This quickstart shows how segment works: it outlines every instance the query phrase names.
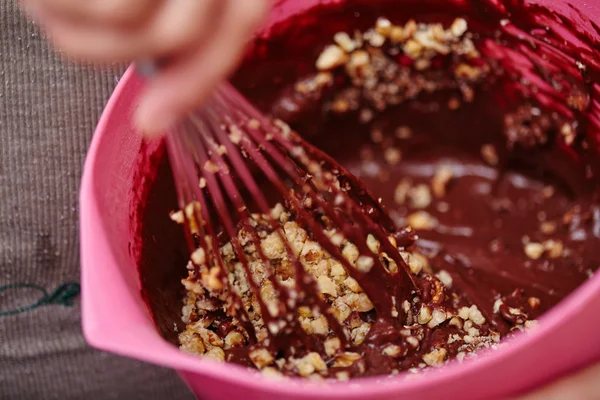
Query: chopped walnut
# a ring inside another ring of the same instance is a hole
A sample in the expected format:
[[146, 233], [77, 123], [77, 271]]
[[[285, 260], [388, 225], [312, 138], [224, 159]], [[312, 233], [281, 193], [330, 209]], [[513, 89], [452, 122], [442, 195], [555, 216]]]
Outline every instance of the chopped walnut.
[[215, 347], [204, 354], [203, 357], [212, 359], [217, 361], [221, 361], [221, 362], [225, 360], [225, 354], [222, 348]]
[[346, 260], [352, 264], [355, 264], [358, 259], [360, 254], [359, 253], [358, 249], [354, 244], [350, 243], [346, 243], [342, 251], [342, 255], [346, 258]]
[[180, 211], [172, 212], [170, 214], [170, 218], [175, 222], [181, 224], [183, 224], [185, 221], [184, 215], [182, 210], [178, 210]]
[[540, 224], [540, 230], [543, 234], [548, 235], [555, 233], [557, 226], [556, 222], [550, 221], [545, 221]]
[[532, 329], [536, 327], [537, 325], [537, 321], [535, 320], [528, 320], [524, 322], [524, 327], [528, 329]]
[[389, 345], [384, 348], [382, 352], [385, 355], [393, 358], [397, 358], [401, 356], [402, 354], [402, 349], [400, 346], [396, 345]]
[[454, 175], [454, 171], [450, 166], [445, 166], [438, 169], [432, 179], [431, 185], [434, 195], [439, 198], [444, 197], [446, 193], [446, 189], [448, 184], [452, 179]]
[[456, 19], [455, 19], [450, 28], [450, 30], [455, 37], [459, 37], [463, 35], [467, 30], [468, 29], [467, 22], [462, 18], [458, 18]]
[[468, 318], [474, 323], [479, 325], [483, 325], [486, 321], [483, 315], [476, 305], [472, 305], [469, 309], [469, 313]]
[[429, 353], [428, 353], [423, 356], [423, 360], [427, 365], [432, 366], [439, 366], [443, 364], [445, 360], [447, 353], [446, 349], [442, 348], [439, 348], [434, 350]]
[[374, 265], [374, 261], [373, 257], [362, 255], [358, 257], [356, 264], [356, 268], [360, 271], [364, 273], [365, 273], [369, 272]]
[[543, 254], [545, 250], [543, 245], [539, 243], [534, 242], [530, 242], [525, 245], [524, 250], [526, 255], [531, 259], [539, 259]]
[[384, 35], [383, 35], [378, 32], [374, 31], [369, 35], [368, 40], [370, 45], [374, 47], [380, 47], [384, 44], [386, 39]]
[[435, 309], [432, 314], [432, 318], [430, 320], [426, 325], [430, 328], [437, 326], [442, 323], [446, 320], [448, 316], [445, 310]]
[[411, 187], [411, 183], [407, 180], [401, 180], [397, 185], [395, 189], [394, 196], [394, 202], [399, 205], [403, 205], [406, 201], [408, 194], [409, 191]]
[[547, 240], [543, 242], [544, 251], [547, 253], [549, 257], [554, 259], [562, 257], [564, 248], [564, 246], [562, 242], [558, 240]]
[[378, 33], [384, 36], [389, 36], [391, 33], [393, 26], [391, 22], [388, 19], [380, 17], [381, 18], [378, 18], [376, 22], [375, 29]]
[[275, 359], [267, 349], [263, 348], [258, 348], [253, 350], [248, 354], [251, 360], [258, 369], [262, 369], [267, 366], [271, 364]]
[[436, 276], [447, 288], [451, 288], [453, 282], [452, 277], [448, 272], [444, 270], [440, 270], [436, 275]]
[[486, 144], [481, 147], [481, 155], [485, 162], [492, 166], [494, 166], [498, 165], [499, 161], [499, 157], [496, 150], [494, 146], [490, 144]]
[[319, 288], [320, 291], [325, 294], [329, 295], [333, 297], [337, 297], [338, 295], [338, 290], [337, 286], [331, 278], [330, 278], [326, 275], [322, 275], [318, 277], [317, 281]]
[[401, 126], [395, 129], [395, 136], [400, 139], [408, 139], [412, 137], [412, 131], [409, 127], [405, 126]]
[[535, 297], [529, 297], [528, 300], [528, 304], [529, 304], [531, 308], [536, 309], [541, 305], [541, 301], [539, 298]]
[[224, 349], [226, 350], [230, 349], [234, 347], [238, 347], [244, 344], [246, 340], [245, 339], [244, 335], [237, 331], [230, 331], [232, 332], [228, 333], [224, 340]]
[[190, 259], [191, 257], [192, 262], [197, 265], [202, 265], [206, 263], [206, 257], [205, 250], [202, 248], [198, 248], [192, 253]]
[[419, 257], [415, 257], [415, 255], [407, 252], [401, 252], [401, 255], [404, 260], [408, 265], [412, 273], [416, 275], [420, 273], [420, 272], [423, 268], [423, 265]]
[[410, 200], [413, 207], [421, 209], [426, 208], [431, 204], [432, 200], [431, 193], [429, 187], [425, 184], [420, 184], [413, 187], [408, 190], [408, 196]]
[[356, 48], [357, 45], [355, 41], [345, 32], [339, 32], [334, 35], [334, 40], [337, 44], [339, 46], [346, 52], [349, 53], [353, 52]]
[[341, 348], [341, 342], [339, 338], [335, 337], [327, 339], [324, 343], [325, 351], [328, 356], [332, 356], [336, 354]]
[[348, 56], [344, 50], [338, 46], [334, 45], [328, 45], [323, 51], [318, 58], [316, 62], [316, 68], [322, 71], [329, 70], [345, 64], [348, 60]]
[[432, 318], [432, 313], [430, 307], [426, 305], [422, 305], [419, 311], [418, 317], [417, 318], [417, 322], [422, 325], [427, 324]]
[[463, 63], [458, 65], [455, 69], [455, 75], [459, 78], [467, 78], [470, 80], [477, 80], [482, 76], [483, 72], [480, 68], [474, 67], [465, 63]]
[[428, 213], [424, 211], [418, 211], [409, 215], [407, 221], [410, 226], [415, 229], [420, 230], [431, 230], [435, 228], [438, 223], [436, 219]]
[[384, 151], [384, 158], [389, 165], [394, 165], [398, 164], [401, 160], [402, 154], [400, 150], [396, 148], [392, 147], [388, 148]]
[[204, 170], [205, 170], [210, 173], [214, 173], [212, 174], [219, 172], [220, 170], [219, 166], [214, 162], [211, 160], [207, 160], [205, 164], [204, 165]]
[[345, 352], [336, 356], [334, 362], [333, 367], [349, 367], [355, 362], [363, 358], [360, 354], [351, 352]]
[[322, 372], [327, 370], [327, 366], [318, 353], [312, 352], [298, 360], [297, 367], [299, 371], [301, 376], [306, 376], [311, 374], [316, 371], [318, 372]]

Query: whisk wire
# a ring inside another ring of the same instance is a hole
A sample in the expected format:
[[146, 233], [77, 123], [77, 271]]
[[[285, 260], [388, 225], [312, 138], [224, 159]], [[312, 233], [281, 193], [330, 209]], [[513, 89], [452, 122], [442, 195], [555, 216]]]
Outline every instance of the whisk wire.
[[[226, 84], [218, 89], [203, 109], [193, 115], [167, 137], [167, 146], [177, 186], [180, 208], [184, 210], [186, 233], [192, 252], [198, 246], [205, 251], [206, 258], [194, 263], [198, 273], [213, 274], [227, 287], [230, 305], [246, 329], [252, 344], [259, 340], [241, 296], [228, 276], [234, 276], [232, 266], [224, 259], [222, 238], [229, 241], [236, 259], [244, 271], [250, 292], [256, 299], [267, 333], [265, 344], [280, 348], [284, 342], [279, 338], [293, 333], [304, 343], [304, 347], [322, 352], [323, 344], [313, 340], [303, 331], [296, 316], [301, 306], [309, 307], [315, 316], [324, 315], [330, 329], [346, 347], [349, 337], [333, 310], [319, 294], [316, 279], [306, 271], [287, 238], [281, 223], [271, 216], [271, 207], [257, 179], [264, 178], [293, 213], [295, 219], [312, 234], [315, 241], [333, 258], [341, 263], [348, 275], [358, 281], [377, 311], [400, 318], [402, 311], [400, 306], [414, 286], [408, 266], [387, 234], [394, 230], [393, 223], [382, 207], [362, 185], [331, 158], [304, 141], [284, 124], [267, 119], [230, 85]], [[294, 273], [294, 286], [284, 285], [277, 276], [271, 261], [263, 250], [250, 207], [256, 209], [261, 219], [280, 240]], [[263, 277], [272, 287], [276, 297], [267, 303], [260, 283], [255, 280], [251, 263], [246, 252], [248, 244], [252, 244], [265, 272]], [[361, 255], [356, 266], [347, 259], [326, 229], [342, 235], [343, 239], [354, 244]], [[365, 239], [369, 234], [373, 235], [387, 260], [385, 265], [378, 251], [372, 250]], [[242, 244], [242, 231], [247, 235]], [[216, 234], [222, 228], [224, 236]], [[216, 274], [211, 266], [218, 266]], [[392, 296], [381, 295], [382, 291]]]

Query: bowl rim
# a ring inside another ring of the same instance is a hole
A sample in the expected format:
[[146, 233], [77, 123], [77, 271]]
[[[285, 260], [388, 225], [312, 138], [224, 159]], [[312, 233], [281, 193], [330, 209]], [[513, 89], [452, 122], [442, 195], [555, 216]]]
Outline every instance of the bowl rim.
[[[499, 348], [479, 351], [475, 357], [468, 357], [462, 362], [452, 361], [440, 368], [430, 369], [416, 375], [406, 371], [394, 376], [358, 378], [347, 382], [313, 382], [300, 378], [280, 380], [265, 378], [259, 373], [234, 364], [216, 362], [183, 352], [161, 337], [153, 322], [145, 303], [141, 304], [141, 294], [126, 287], [124, 280], [114, 281], [114, 270], [120, 270], [107, 238], [107, 232], [99, 221], [101, 214], [95, 193], [93, 178], [96, 171], [103, 167], [96, 162], [103, 138], [112, 133], [108, 131], [109, 123], [123, 94], [133, 88], [135, 78], [134, 69], [131, 65], [119, 81], [102, 114], [94, 134], [85, 162], [80, 194], [80, 217], [82, 304], [82, 326], [85, 338], [90, 345], [99, 349], [159, 365], [224, 381], [234, 382], [253, 390], [266, 391], [280, 395], [327, 396], [341, 396], [354, 398], [389, 394], [422, 389], [432, 384], [432, 378], [438, 384], [466, 377], [477, 369], [484, 368], [515, 356], [535, 341], [547, 336], [564, 322], [565, 315], [573, 315], [600, 293], [600, 274], [596, 273], [540, 318], [536, 328], [503, 341]], [[103, 298], [102, 292], [104, 287], [100, 282], [110, 285], [115, 297], [135, 308], [135, 313], [128, 316], [119, 329], [104, 329], [114, 324], [114, 304], [98, 300]], [[427, 374], [428, 379], [413, 379]], [[102, 259], [102, 269], [98, 263]], [[106, 270], [113, 268], [112, 274]], [[268, 387], [263, 384], [268, 379]]]

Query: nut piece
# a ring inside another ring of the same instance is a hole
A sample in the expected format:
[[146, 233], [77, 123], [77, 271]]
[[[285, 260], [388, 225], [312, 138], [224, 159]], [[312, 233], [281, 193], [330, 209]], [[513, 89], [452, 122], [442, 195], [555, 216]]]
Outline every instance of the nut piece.
[[356, 44], [354, 40], [345, 32], [339, 32], [334, 35], [334, 40], [345, 52], [349, 53], [353, 52], [356, 48]]
[[407, 126], [399, 126], [395, 131], [395, 135], [398, 139], [402, 139], [402, 140], [411, 138], [413, 133], [411, 128]]
[[469, 307], [461, 307], [458, 312], [458, 316], [462, 319], [464, 320], [468, 320], [469, 318], [470, 311]]
[[359, 256], [359, 252], [357, 247], [354, 244], [347, 242], [342, 251], [342, 254], [345, 259], [351, 264], [355, 264]]
[[386, 37], [377, 32], [372, 32], [368, 39], [370, 45], [374, 47], [382, 47], [385, 42]]
[[384, 348], [382, 352], [383, 354], [391, 357], [394, 358], [400, 357], [402, 353], [402, 349], [400, 346], [396, 345], [389, 345]]
[[432, 366], [439, 366], [443, 364], [446, 356], [447, 355], [447, 351], [443, 348], [439, 348], [432, 351], [432, 352], [428, 353], [423, 356], [423, 360], [427, 365]]
[[264, 348], [258, 348], [253, 350], [248, 354], [251, 360], [258, 369], [262, 369], [270, 364], [274, 361], [274, 358], [268, 350]]
[[341, 349], [341, 342], [339, 338], [335, 337], [325, 340], [324, 345], [325, 351], [327, 355], [331, 357]]
[[531, 259], [537, 260], [538, 259], [542, 256], [545, 250], [543, 245], [539, 243], [534, 242], [530, 242], [525, 245], [524, 250], [525, 254]]
[[378, 254], [379, 252], [380, 247], [380, 243], [372, 234], [368, 234], [366, 243], [370, 251], [374, 253], [374, 254]]
[[432, 198], [430, 190], [427, 184], [420, 184], [415, 186], [408, 191], [408, 195], [411, 201], [412, 206], [416, 208], [423, 209], [429, 206], [432, 202]]
[[202, 271], [202, 277], [201, 275], [202, 285], [210, 291], [219, 291], [223, 289], [223, 284], [219, 276], [221, 270], [220, 267], [215, 266], [206, 271], [206, 269]]
[[423, 46], [418, 42], [415, 40], [411, 39], [407, 41], [406, 42], [403, 48], [403, 49], [406, 55], [413, 59], [417, 59], [420, 58], [423, 51]]
[[451, 167], [445, 166], [438, 169], [432, 179], [431, 185], [434, 195], [439, 198], [444, 197], [446, 193], [446, 188], [448, 184], [453, 177], [454, 171]]
[[334, 362], [333, 367], [347, 367], [351, 366], [354, 362], [361, 359], [362, 357], [360, 354], [352, 352], [345, 352], [335, 357], [335, 361]]
[[564, 248], [562, 241], [558, 240], [547, 240], [543, 242], [544, 249], [547, 253], [549, 257], [554, 259], [559, 258], [562, 256]]
[[270, 378], [281, 378], [284, 376], [283, 375], [280, 371], [273, 367], [266, 367], [261, 371], [263, 375], [264, 376]]
[[445, 287], [450, 288], [452, 287], [453, 280], [451, 274], [444, 270], [440, 270], [436, 275], [436, 276]]
[[326, 275], [322, 275], [317, 278], [317, 282], [319, 290], [321, 293], [329, 295], [335, 298], [336, 297], [338, 296], [337, 290], [337, 286], [333, 281], [333, 280]]
[[406, 36], [403, 28], [399, 26], [394, 26], [391, 28], [390, 35], [389, 33], [390, 38], [393, 43], [397, 43], [401, 42], [407, 38], [407, 36]]
[[413, 336], [410, 336], [406, 338], [406, 342], [412, 347], [416, 349], [419, 345], [419, 339]]
[[417, 317], [417, 322], [422, 325], [427, 324], [432, 318], [432, 313], [430, 308], [426, 305], [421, 305], [418, 316]]
[[552, 221], [545, 221], [540, 224], [540, 231], [546, 235], [548, 235], [553, 234], [556, 230], [557, 226], [556, 222]]
[[364, 273], [368, 273], [374, 265], [374, 261], [373, 257], [361, 255], [358, 259], [356, 263], [356, 268], [360, 271]]
[[451, 326], [454, 326], [458, 328], [458, 329], [462, 329], [463, 327], [463, 320], [460, 318], [456, 317], [452, 317], [448, 324]]
[[214, 348], [210, 350], [203, 355], [203, 357], [210, 358], [217, 361], [221, 361], [221, 362], [225, 360], [225, 355], [223, 349], [222, 349], [218, 347], [214, 347]]
[[316, 68], [322, 71], [329, 70], [345, 64], [348, 60], [348, 56], [343, 49], [336, 45], [328, 45], [322, 52], [319, 56], [316, 62]]
[[419, 274], [423, 267], [423, 265], [419, 257], [416, 257], [412, 254], [408, 252], [400, 252], [401, 255], [404, 261], [406, 262], [410, 269], [412, 273], [416, 275]]
[[527, 320], [526, 322], [525, 320], [524, 327], [527, 329], [531, 329], [536, 327], [537, 325], [537, 320]]
[[199, 266], [205, 264], [206, 262], [206, 257], [205, 250], [202, 248], [197, 248], [191, 255], [191, 259], [193, 263]]
[[394, 165], [398, 164], [401, 160], [402, 154], [400, 150], [394, 147], [391, 147], [384, 150], [384, 158], [386, 162], [390, 165]]
[[425, 211], [417, 211], [417, 212], [410, 214], [407, 219], [408, 225], [417, 230], [432, 230], [437, 226], [438, 222], [435, 218]]
[[327, 366], [319, 354], [315, 352], [311, 352], [302, 358], [295, 361], [297, 369], [300, 375], [304, 377], [308, 376], [312, 374], [316, 371], [321, 372], [327, 370]]
[[183, 224], [185, 221], [184, 215], [182, 210], [178, 210], [178, 211], [171, 212], [170, 215], [170, 219], [179, 224]]
[[234, 330], [228, 333], [224, 340], [224, 349], [226, 350], [243, 345], [245, 343], [245, 339], [242, 333], [239, 332]]
[[403, 205], [406, 201], [411, 185], [409, 181], [405, 179], [404, 179], [398, 183], [395, 189], [394, 196], [394, 202], [399, 205]]
[[432, 318], [431, 319], [428, 323], [427, 325], [429, 328], [433, 328], [446, 321], [447, 317], [447, 313], [443, 310], [435, 309], [432, 314]]
[[392, 25], [390, 21], [387, 19], [381, 17], [377, 19], [375, 27], [376, 31], [380, 34], [384, 36], [389, 36], [392, 30]]
[[462, 18], [456, 18], [452, 24], [450, 28], [450, 30], [453, 36], [458, 37], [462, 36], [467, 30], [468, 28], [466, 20]]
[[502, 299], [497, 299], [494, 304], [493, 307], [493, 312], [495, 313], [499, 313], [500, 309], [500, 308], [504, 303]]
[[494, 166], [498, 165], [499, 161], [499, 157], [495, 148], [492, 144], [486, 144], [481, 147], [481, 155], [485, 162], [492, 166]]
[[539, 298], [535, 297], [529, 297], [528, 300], [528, 304], [529, 304], [531, 308], [536, 309], [541, 305], [541, 301]]
[[476, 305], [472, 305], [469, 309], [469, 313], [468, 318], [474, 323], [478, 325], [483, 325], [486, 321], [485, 317], [483, 315]]

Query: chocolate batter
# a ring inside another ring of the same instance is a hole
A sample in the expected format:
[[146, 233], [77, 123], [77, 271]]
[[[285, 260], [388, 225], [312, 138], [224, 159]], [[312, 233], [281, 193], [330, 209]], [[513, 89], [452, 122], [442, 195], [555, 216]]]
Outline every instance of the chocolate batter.
[[[478, 324], [478, 335], [493, 338], [496, 331], [503, 336], [530, 324], [593, 274], [600, 264], [600, 209], [597, 190], [598, 163], [593, 157], [595, 125], [586, 122], [590, 105], [589, 84], [595, 85], [592, 64], [584, 68], [585, 75], [565, 68], [558, 79], [554, 71], [539, 73], [566, 96], [545, 97], [547, 89], [532, 91], [531, 85], [512, 79], [512, 72], [526, 73], [509, 63], [508, 48], [515, 48], [509, 27], [500, 33], [501, 27], [514, 26], [497, 16], [496, 22], [476, 18], [475, 10], [470, 10], [469, 28], [479, 34], [470, 36], [481, 56], [469, 56], [469, 68], [461, 67], [463, 58], [451, 56], [432, 57], [425, 69], [399, 51], [396, 55], [384, 46], [386, 57], [401, 68], [392, 79], [405, 85], [399, 98], [368, 95], [343, 69], [333, 70], [334, 85], [314, 89], [314, 62], [336, 32], [369, 29], [382, 14], [394, 24], [406, 27], [407, 18], [392, 9], [349, 7], [343, 9], [317, 8], [290, 23], [276, 27], [267, 40], [260, 41], [232, 81], [265, 112], [290, 122], [291, 126], [344, 165], [380, 197], [398, 226], [413, 225], [419, 238], [411, 249], [428, 257], [429, 273], [447, 286], [446, 304], [457, 309], [475, 304], [486, 321]], [[444, 348], [442, 360], [463, 354], [470, 339], [453, 339], [458, 327], [449, 323], [423, 331], [418, 349], [404, 350], [401, 358], [382, 355], [381, 343], [394, 342], [401, 334], [374, 320], [364, 343], [355, 350], [365, 356], [364, 365], [328, 369], [324, 376], [336, 376], [342, 370], [353, 376], [393, 373], [399, 370], [441, 364], [432, 359]], [[166, 248], [181, 255], [184, 241], [171, 227], [172, 239], [159, 227], [169, 223], [161, 217], [175, 208], [174, 198], [166, 199], [164, 189], [169, 189], [168, 169], [164, 163], [148, 196], [144, 237], [154, 239], [145, 243], [140, 270], [150, 305], [160, 323], [166, 316], [155, 313], [166, 297], [150, 295], [154, 270], [166, 270], [156, 265], [167, 263], [170, 271], [184, 271], [182, 261], [163, 256]], [[445, 17], [421, 14], [418, 21], [439, 21], [449, 26], [457, 9], [440, 11]], [[225, 359], [251, 366], [246, 349], [229, 350]], [[512, 24], [530, 29], [528, 14], [514, 13]], [[162, 323], [163, 334], [169, 335], [169, 325]], [[328, 25], [313, 22], [327, 19]], [[370, 319], [368, 312], [360, 318]]]

